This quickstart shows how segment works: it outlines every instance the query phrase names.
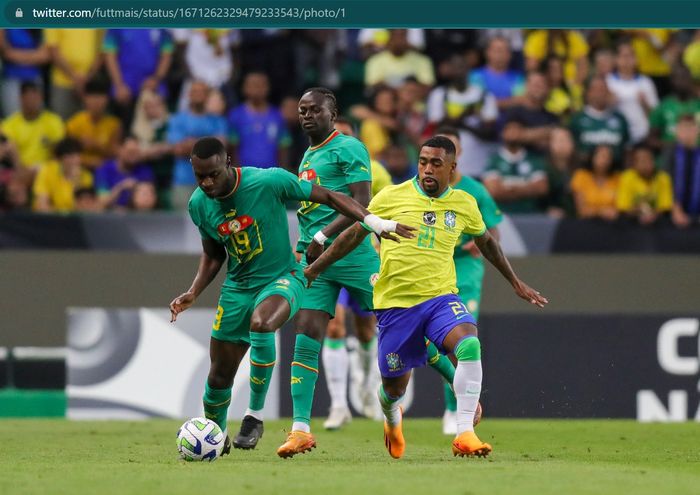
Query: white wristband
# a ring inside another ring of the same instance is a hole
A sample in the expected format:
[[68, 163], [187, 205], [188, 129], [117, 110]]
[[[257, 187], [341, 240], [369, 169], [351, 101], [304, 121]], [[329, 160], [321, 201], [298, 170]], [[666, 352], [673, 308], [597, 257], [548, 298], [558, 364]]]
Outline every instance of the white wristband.
[[325, 241], [329, 238], [327, 236], [323, 234], [322, 230], [318, 230], [313, 237], [314, 241], [321, 245], [324, 245]]
[[363, 218], [363, 223], [370, 227], [376, 234], [380, 235], [386, 232], [395, 232], [397, 224], [397, 221], [387, 220], [383, 219], [373, 214], [370, 214]]

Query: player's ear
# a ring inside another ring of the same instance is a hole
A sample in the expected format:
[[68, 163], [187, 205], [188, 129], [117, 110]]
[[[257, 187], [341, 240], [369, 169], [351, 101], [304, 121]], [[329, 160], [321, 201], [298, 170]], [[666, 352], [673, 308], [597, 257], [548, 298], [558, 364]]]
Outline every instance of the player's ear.
[[226, 167], [229, 168], [232, 166], [231, 160], [231, 156], [227, 154], [226, 157]]

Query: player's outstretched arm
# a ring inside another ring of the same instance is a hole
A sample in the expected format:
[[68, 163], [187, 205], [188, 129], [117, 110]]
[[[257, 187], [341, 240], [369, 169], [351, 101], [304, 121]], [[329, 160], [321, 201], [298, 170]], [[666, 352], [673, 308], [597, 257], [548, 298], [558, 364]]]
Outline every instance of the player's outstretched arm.
[[226, 251], [224, 246], [211, 239], [203, 239], [202, 240], [203, 251], [201, 255], [197, 273], [188, 291], [175, 298], [170, 304], [171, 318], [171, 323], [177, 319], [178, 314], [184, 311], [193, 305], [196, 299], [211, 282], [215, 278], [221, 267], [226, 259]]
[[312, 282], [324, 271], [331, 265], [351, 252], [358, 246], [370, 232], [358, 223], [355, 223], [338, 236], [328, 249], [324, 251], [320, 257], [310, 265], [305, 268], [304, 272], [308, 286], [311, 286]]
[[364, 207], [352, 198], [343, 194], [334, 192], [317, 185], [313, 184], [311, 194], [309, 200], [316, 203], [324, 204], [334, 209], [340, 213], [346, 216], [365, 223], [369, 227], [378, 235], [383, 238], [398, 241], [398, 238], [391, 233], [396, 232], [400, 237], [411, 238], [415, 236], [412, 232], [415, 228], [401, 224], [391, 220], [386, 220], [372, 214]]
[[[353, 224], [355, 220], [344, 215], [338, 215], [335, 219], [314, 235], [314, 241], [309, 243], [306, 252], [306, 259], [309, 264], [315, 261], [323, 252], [325, 240], [345, 230]], [[367, 180], [348, 184], [351, 197], [361, 205], [366, 208], [370, 202], [371, 196], [371, 183]]]
[[482, 236], [475, 237], [474, 241], [485, 258], [498, 269], [501, 274], [510, 282], [518, 296], [532, 304], [542, 307], [549, 301], [537, 291], [526, 284], [519, 279], [512, 268], [509, 262], [503, 253], [499, 243], [487, 230]]

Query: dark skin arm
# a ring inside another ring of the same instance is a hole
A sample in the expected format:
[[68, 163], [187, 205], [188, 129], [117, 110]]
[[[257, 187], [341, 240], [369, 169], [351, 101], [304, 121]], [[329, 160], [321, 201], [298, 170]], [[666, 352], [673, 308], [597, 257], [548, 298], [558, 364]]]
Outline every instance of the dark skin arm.
[[497, 240], [487, 231], [481, 236], [475, 237], [474, 241], [483, 255], [510, 283], [519, 297], [539, 307], [543, 307], [549, 301], [537, 291], [526, 284], [519, 279], [513, 270], [509, 262], [503, 253]]
[[[350, 196], [361, 205], [366, 208], [369, 203], [371, 194], [371, 184], [368, 180], [349, 184]], [[339, 214], [332, 222], [322, 229], [323, 234], [327, 237], [331, 237], [336, 234], [348, 228], [355, 220]], [[306, 253], [306, 259], [309, 264], [314, 262], [323, 252], [324, 246], [312, 240], [307, 248]]]
[[319, 258], [310, 265], [305, 268], [304, 273], [310, 287], [314, 280], [331, 265], [351, 252], [358, 246], [370, 232], [357, 222], [344, 231]]
[[[312, 190], [308, 201], [327, 205], [340, 213], [357, 221], [363, 221], [366, 216], [370, 214], [367, 209], [352, 198], [343, 194], [331, 191], [320, 186], [312, 184]], [[397, 224], [395, 233], [402, 237], [409, 238], [415, 237], [412, 233], [415, 228], [401, 224]], [[393, 233], [383, 232], [380, 237], [398, 242], [398, 238]]]
[[171, 318], [171, 323], [177, 319], [178, 314], [184, 311], [193, 305], [196, 299], [214, 279], [225, 261], [227, 256], [225, 247], [211, 239], [202, 239], [203, 252], [200, 258], [199, 266], [195, 277], [190, 288], [184, 293], [174, 299], [170, 304]]

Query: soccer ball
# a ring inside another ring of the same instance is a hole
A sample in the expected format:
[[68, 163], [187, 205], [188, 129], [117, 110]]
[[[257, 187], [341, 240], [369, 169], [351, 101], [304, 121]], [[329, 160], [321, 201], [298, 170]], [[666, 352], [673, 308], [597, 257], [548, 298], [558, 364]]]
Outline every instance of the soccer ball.
[[208, 419], [198, 417], [186, 421], [179, 429], [177, 435], [177, 447], [181, 457], [187, 461], [207, 461], [211, 462], [217, 459], [221, 454], [223, 450], [225, 442], [225, 435], [216, 423]]

